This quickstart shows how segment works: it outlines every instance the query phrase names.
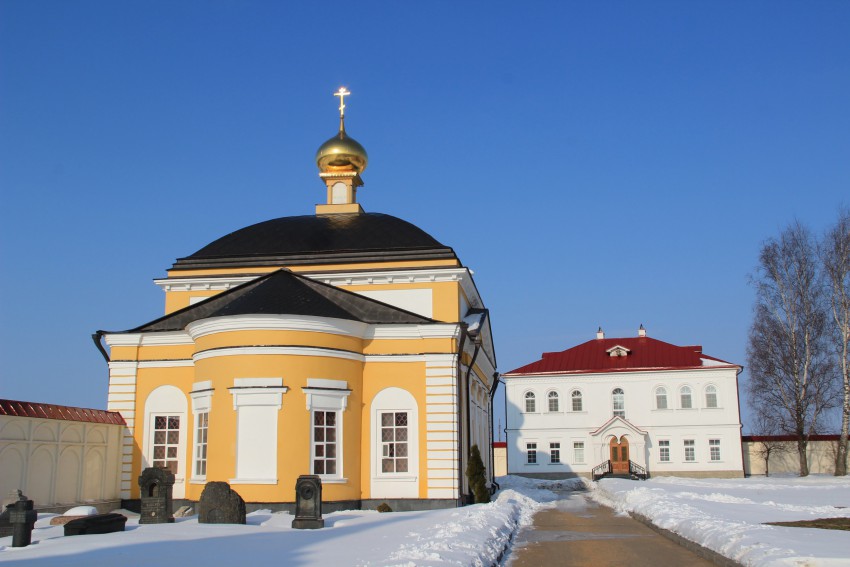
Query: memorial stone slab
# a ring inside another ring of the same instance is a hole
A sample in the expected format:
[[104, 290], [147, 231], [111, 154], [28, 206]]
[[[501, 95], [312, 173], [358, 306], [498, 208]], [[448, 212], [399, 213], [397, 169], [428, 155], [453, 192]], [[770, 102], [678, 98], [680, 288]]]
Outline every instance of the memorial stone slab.
[[226, 523], [233, 524], [246, 524], [246, 509], [245, 502], [239, 494], [232, 490], [227, 482], [216, 481], [207, 483], [202, 493], [197, 506], [198, 512], [198, 522], [214, 524]]
[[317, 475], [300, 475], [296, 483], [296, 511], [295, 518], [292, 523], [292, 527], [296, 529], [318, 529], [324, 527], [324, 521], [322, 517], [322, 497], [321, 499], [322, 487], [321, 478]]
[[141, 513], [139, 519], [139, 524], [174, 523], [172, 493], [175, 480], [175, 475], [167, 469], [156, 467], [151, 467], [145, 469], [139, 477], [138, 482], [140, 488], [141, 506]]
[[80, 535], [103, 534], [124, 531], [127, 517], [121, 514], [114, 513], [91, 515], [74, 519], [64, 525], [64, 535], [69, 536]]

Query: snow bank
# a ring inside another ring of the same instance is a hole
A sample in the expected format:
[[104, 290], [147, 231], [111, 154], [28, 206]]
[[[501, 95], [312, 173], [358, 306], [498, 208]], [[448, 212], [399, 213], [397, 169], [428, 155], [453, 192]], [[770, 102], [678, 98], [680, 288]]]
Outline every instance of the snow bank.
[[560, 491], [583, 486], [582, 481], [556, 482], [504, 477], [501, 490], [493, 502], [456, 509], [380, 514], [370, 511], [344, 511], [325, 515], [326, 528], [319, 530], [291, 530], [292, 515], [260, 511], [248, 514], [248, 525], [220, 525], [198, 524], [197, 516], [178, 518], [174, 524], [139, 525], [137, 515], [128, 519], [125, 533], [64, 537], [62, 526], [49, 526], [50, 515], [40, 515], [33, 535], [34, 545], [24, 548], [11, 548], [11, 537], [0, 538], [0, 562], [70, 567], [106, 564], [147, 567], [153, 560], [173, 564], [201, 564], [209, 567], [262, 562], [295, 566], [332, 565], [401, 565], [432, 566], [455, 565], [488, 566], [496, 562], [520, 527], [530, 524], [532, 516], [540, 507], [553, 505]]
[[770, 526], [764, 522], [790, 521], [832, 517], [850, 517], [850, 479], [822, 476], [811, 476], [806, 478], [693, 479], [662, 477], [643, 482], [615, 479], [604, 479], [596, 483], [591, 495], [596, 501], [622, 512], [634, 512], [645, 516], [658, 526], [667, 529], [745, 565], [759, 566], [774, 565], [850, 565], [850, 545], [846, 531]]

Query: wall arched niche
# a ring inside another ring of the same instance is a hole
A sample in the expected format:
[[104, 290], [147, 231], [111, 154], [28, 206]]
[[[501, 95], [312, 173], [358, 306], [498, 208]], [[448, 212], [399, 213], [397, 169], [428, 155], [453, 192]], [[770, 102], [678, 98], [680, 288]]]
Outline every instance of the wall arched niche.
[[54, 464], [54, 453], [56, 449], [55, 445], [49, 448], [43, 446], [35, 449], [30, 457], [27, 468], [28, 468], [26, 483], [24, 490], [24, 494], [33, 501], [36, 506], [50, 505], [54, 503], [51, 493], [55, 477]]
[[80, 470], [81, 458], [79, 452], [79, 447], [66, 447], [60, 452], [58, 469], [61, 473], [56, 480], [56, 490], [55, 499], [57, 503], [74, 503], [78, 501], [78, 489], [80, 478]]
[[24, 490], [24, 459], [17, 447], [11, 445], [0, 451], [0, 495], [8, 495], [11, 491], [19, 489]]

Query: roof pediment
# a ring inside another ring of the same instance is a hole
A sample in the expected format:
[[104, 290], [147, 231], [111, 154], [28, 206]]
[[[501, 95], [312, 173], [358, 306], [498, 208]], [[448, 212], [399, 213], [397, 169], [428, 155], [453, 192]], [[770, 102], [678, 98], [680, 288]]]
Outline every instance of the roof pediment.
[[624, 429], [627, 431], [639, 436], [643, 436], [647, 434], [647, 432], [639, 428], [623, 417], [618, 416], [614, 416], [592, 433], [591, 431], [591, 436], [603, 436], [608, 433], [616, 430], [616, 431], [620, 432]]

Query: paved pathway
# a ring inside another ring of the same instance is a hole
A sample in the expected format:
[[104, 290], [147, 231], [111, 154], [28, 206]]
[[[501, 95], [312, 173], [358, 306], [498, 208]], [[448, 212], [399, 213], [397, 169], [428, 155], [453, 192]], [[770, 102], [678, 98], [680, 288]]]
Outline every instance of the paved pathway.
[[520, 532], [506, 561], [508, 567], [584, 566], [591, 567], [621, 566], [634, 567], [664, 567], [713, 566], [714, 564], [703, 559], [628, 516], [617, 516], [614, 511], [589, 500], [582, 492], [567, 492], [555, 508], [543, 509], [534, 516], [533, 526]]

